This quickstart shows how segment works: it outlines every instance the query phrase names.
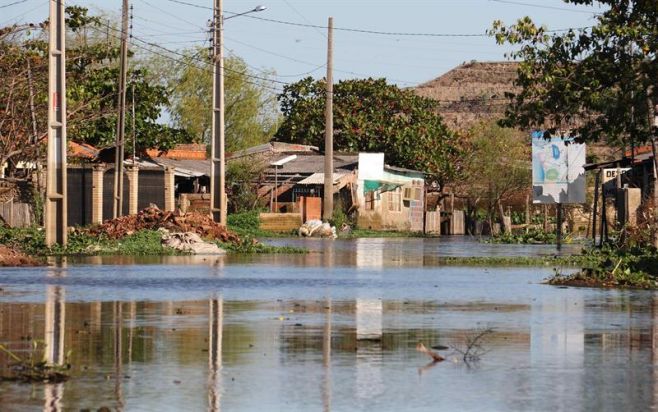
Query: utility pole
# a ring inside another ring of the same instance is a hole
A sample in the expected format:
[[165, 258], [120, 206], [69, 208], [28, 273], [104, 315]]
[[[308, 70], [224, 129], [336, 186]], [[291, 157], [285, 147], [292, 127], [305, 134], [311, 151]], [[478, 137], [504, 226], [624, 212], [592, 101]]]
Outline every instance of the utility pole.
[[123, 0], [122, 11], [122, 21], [121, 44], [119, 89], [118, 110], [118, 117], [115, 147], [115, 163], [113, 195], [113, 219], [123, 215], [123, 186], [124, 170], [123, 166], [124, 158], [125, 132], [126, 96], [127, 71], [128, 49], [128, 11], [129, 9], [128, 0]]
[[211, 173], [210, 192], [211, 214], [213, 220], [225, 226], [227, 214], [226, 207], [225, 180], [225, 146], [224, 101], [223, 34], [223, 25], [224, 21], [222, 9], [224, 0], [214, 0], [213, 27], [213, 45], [214, 49], [213, 56], [214, 67], [213, 74], [213, 105], [211, 153]]
[[135, 111], [136, 113], [135, 106], [135, 89], [134, 84], [131, 85], [132, 103], [132, 162], [133, 166], [135, 165], [136, 155], [136, 126]]
[[327, 61], [326, 92], [325, 123], [325, 143], [324, 166], [324, 195], [323, 220], [330, 220], [333, 216], [333, 18], [329, 16], [328, 23], [328, 38]]
[[64, 0], [50, 0], [49, 29], [49, 103], [48, 126], [47, 179], [44, 226], [46, 234], [46, 245], [50, 246], [56, 243], [65, 246], [67, 242], [67, 146], [66, 129], [66, 101], [65, 64], [66, 60], [65, 51], [65, 15]]

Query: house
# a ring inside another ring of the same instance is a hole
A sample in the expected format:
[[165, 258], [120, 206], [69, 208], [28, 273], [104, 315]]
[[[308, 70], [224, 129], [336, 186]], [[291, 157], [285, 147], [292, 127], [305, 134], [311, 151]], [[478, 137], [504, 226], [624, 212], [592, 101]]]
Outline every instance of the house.
[[424, 230], [425, 213], [425, 178], [422, 172], [391, 166], [384, 164], [384, 153], [359, 153], [358, 176], [356, 187], [358, 210], [357, 226], [364, 229], [408, 231], [420, 232]]

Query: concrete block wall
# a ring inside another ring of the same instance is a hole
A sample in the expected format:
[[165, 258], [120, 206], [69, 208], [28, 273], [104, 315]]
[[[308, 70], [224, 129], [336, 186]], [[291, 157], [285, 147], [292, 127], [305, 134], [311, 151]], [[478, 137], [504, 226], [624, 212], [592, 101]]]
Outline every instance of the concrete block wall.
[[105, 166], [101, 164], [102, 165], [94, 165], [92, 172], [92, 224], [101, 224], [103, 220], [103, 190], [104, 192], [103, 183], [103, 178], [105, 170]]
[[165, 198], [164, 203], [164, 211], [174, 211], [176, 206], [175, 203], [175, 168], [166, 168], [164, 176], [164, 194]]
[[129, 188], [128, 214], [136, 214], [138, 211], [139, 182], [139, 168], [136, 166], [129, 166], [126, 171], [127, 179], [128, 177]]

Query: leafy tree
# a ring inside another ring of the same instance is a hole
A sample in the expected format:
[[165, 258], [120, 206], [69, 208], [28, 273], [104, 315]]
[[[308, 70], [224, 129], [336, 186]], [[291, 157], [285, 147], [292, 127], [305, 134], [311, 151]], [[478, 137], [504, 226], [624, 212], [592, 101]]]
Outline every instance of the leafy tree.
[[[38, 25], [30, 24], [0, 28], [0, 70], [3, 74], [3, 81], [0, 86], [0, 165], [8, 160], [12, 163], [22, 160], [34, 161], [38, 155], [39, 144], [47, 134], [48, 74], [48, 61], [47, 22]], [[114, 143], [116, 131], [116, 105], [118, 93], [118, 64], [119, 48], [116, 40], [109, 42], [105, 40], [105, 30], [99, 30], [101, 22], [99, 18], [89, 15], [85, 8], [75, 6], [66, 8], [67, 18], [67, 94], [68, 138], [100, 146], [108, 146]], [[128, 92], [135, 88], [137, 149], [155, 148], [166, 149], [172, 147], [175, 143], [188, 141], [186, 133], [157, 123], [162, 108], [169, 104], [167, 88], [149, 83], [145, 68], [136, 67], [130, 70]], [[129, 110], [127, 122], [128, 128], [132, 122]]]
[[[270, 90], [267, 84], [267, 73], [253, 73], [240, 57], [229, 57], [224, 60], [225, 86], [225, 122], [226, 150], [229, 152], [260, 144], [270, 140], [279, 122], [275, 96]], [[185, 56], [166, 73], [168, 84], [172, 91], [172, 104], [170, 109], [173, 121], [176, 126], [187, 131], [197, 142], [209, 142], [212, 122], [212, 67], [208, 58], [206, 49], [200, 48], [186, 51]]]
[[[359, 151], [384, 152], [388, 163], [427, 172], [434, 180], [443, 182], [453, 176], [459, 165], [458, 158], [459, 152], [455, 136], [449, 131], [436, 111], [437, 105], [435, 101], [415, 95], [412, 90], [403, 90], [394, 85], [387, 84], [386, 79], [370, 79], [342, 80], [334, 86], [334, 146], [336, 150], [355, 152]], [[309, 77], [285, 87], [278, 99], [285, 119], [275, 135], [276, 140], [324, 147], [325, 80], [315, 80]]]
[[596, 24], [591, 28], [574, 29], [557, 33], [548, 31], [546, 27], [536, 25], [530, 18], [526, 17], [507, 27], [500, 21], [494, 22], [492, 32], [499, 44], [508, 43], [519, 47], [509, 56], [520, 61], [517, 84], [520, 88], [519, 92], [511, 95], [511, 104], [506, 114], [505, 125], [544, 128], [553, 133], [569, 129], [573, 130], [581, 141], [603, 141], [621, 145], [643, 142], [652, 137], [653, 108], [658, 102], [654, 81], [658, 75], [658, 62], [655, 57], [658, 50], [658, 8], [655, 1], [635, 0], [562, 0], [566, 3], [603, 6], [604, 11], [596, 16]]
[[[526, 134], [515, 129], [503, 128], [492, 122], [484, 122], [470, 129], [464, 146], [469, 155], [464, 159], [463, 167], [457, 179], [456, 191], [468, 197], [471, 213], [481, 206], [485, 209], [491, 224], [498, 216], [502, 222], [504, 213], [503, 208], [503, 203], [509, 196], [528, 189], [531, 185], [530, 149]], [[511, 229], [500, 224], [506, 230]]]

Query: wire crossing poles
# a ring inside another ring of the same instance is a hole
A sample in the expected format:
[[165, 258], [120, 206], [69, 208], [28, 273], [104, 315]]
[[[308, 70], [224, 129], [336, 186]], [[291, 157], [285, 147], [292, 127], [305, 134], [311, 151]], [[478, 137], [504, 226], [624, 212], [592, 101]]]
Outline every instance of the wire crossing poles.
[[67, 244], [67, 147], [66, 128], [65, 39], [65, 17], [64, 0], [50, 0], [49, 37], [49, 103], [48, 126], [47, 173], [47, 188], [44, 219], [46, 236], [46, 244], [50, 246], [57, 243], [63, 246]]
[[210, 191], [211, 215], [213, 220], [225, 226], [227, 214], [226, 207], [225, 180], [225, 146], [224, 101], [223, 32], [223, 0], [214, 0], [213, 15], [213, 45], [214, 49], [213, 56], [214, 67], [213, 72], [213, 103], [211, 149], [211, 174]]
[[327, 61], [326, 92], [325, 123], [325, 144], [324, 167], [324, 195], [323, 220], [330, 220], [333, 216], [333, 18], [329, 16], [328, 23], [328, 38]]
[[123, 194], [124, 172], [123, 164], [124, 160], [125, 130], [126, 100], [127, 67], [128, 53], [128, 11], [129, 9], [128, 0], [123, 0], [122, 11], [121, 53], [120, 58], [121, 62], [119, 84], [118, 117], [115, 147], [115, 164], [113, 201], [113, 219], [123, 215]]

